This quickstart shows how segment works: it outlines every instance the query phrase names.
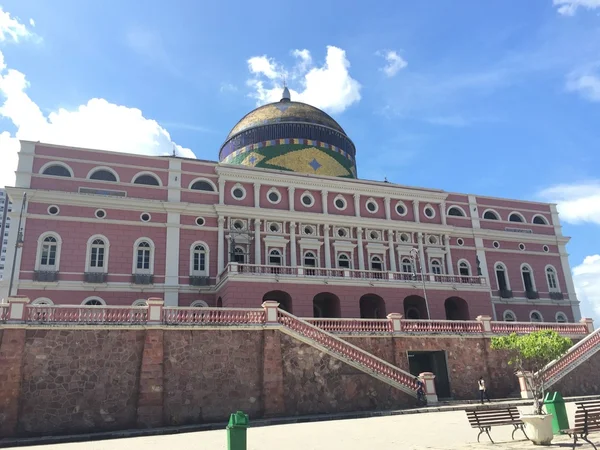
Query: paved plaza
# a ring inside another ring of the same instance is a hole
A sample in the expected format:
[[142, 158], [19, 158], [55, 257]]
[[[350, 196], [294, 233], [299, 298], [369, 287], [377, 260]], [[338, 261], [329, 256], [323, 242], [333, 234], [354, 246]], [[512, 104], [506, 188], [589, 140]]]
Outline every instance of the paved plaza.
[[[511, 427], [501, 427], [492, 429], [492, 436], [497, 445], [492, 445], [484, 434], [481, 438], [481, 444], [476, 441], [478, 430], [470, 428], [464, 411], [424, 413], [371, 418], [259, 427], [248, 429], [248, 450], [332, 450], [336, 449], [353, 450], [399, 450], [494, 449], [494, 450], [511, 449], [534, 448], [533, 444], [516, 436], [517, 440], [511, 441]], [[187, 450], [223, 450], [227, 447], [225, 430], [220, 430], [161, 436], [128, 438], [113, 440], [39, 446], [19, 447], [33, 450], [160, 450], [168, 449]], [[568, 442], [573, 442], [566, 436], [555, 437], [552, 447], [559, 448], [569, 448]], [[574, 403], [567, 403], [567, 412], [572, 419], [575, 407]], [[600, 442], [600, 433], [594, 433], [591, 439], [594, 443]], [[528, 412], [532, 407], [519, 407], [521, 411]], [[589, 444], [577, 448], [592, 449]]]

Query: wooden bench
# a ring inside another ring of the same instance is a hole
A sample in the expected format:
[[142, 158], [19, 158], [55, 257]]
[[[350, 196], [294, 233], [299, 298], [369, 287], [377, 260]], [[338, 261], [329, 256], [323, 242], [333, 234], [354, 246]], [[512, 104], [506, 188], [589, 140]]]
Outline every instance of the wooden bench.
[[590, 444], [597, 450], [597, 446], [588, 439], [588, 433], [600, 431], [600, 400], [591, 400], [593, 401], [576, 402], [577, 408], [576, 408], [574, 425], [571, 429], [559, 430], [563, 433], [567, 434], [574, 439], [573, 445], [573, 449], [575, 449], [579, 438]]
[[466, 411], [469, 422], [472, 428], [479, 428], [480, 432], [477, 437], [479, 443], [481, 434], [486, 433], [492, 443], [494, 443], [489, 432], [493, 426], [513, 425], [514, 429], [512, 433], [512, 438], [514, 441], [514, 435], [517, 430], [521, 430], [527, 439], [529, 439], [524, 430], [524, 424], [521, 420], [519, 411], [515, 406], [499, 408], [495, 407], [468, 409]]

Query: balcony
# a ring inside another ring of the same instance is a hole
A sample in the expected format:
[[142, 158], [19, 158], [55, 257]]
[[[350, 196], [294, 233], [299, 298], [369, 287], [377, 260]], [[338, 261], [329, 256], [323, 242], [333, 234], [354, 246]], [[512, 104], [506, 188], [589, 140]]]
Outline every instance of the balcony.
[[527, 290], [526, 293], [526, 297], [531, 300], [539, 299], [539, 293], [536, 291], [531, 290]]
[[84, 282], [89, 283], [105, 283], [106, 281], [106, 274], [102, 272], [88, 272], [84, 273]]
[[499, 289], [501, 290], [497, 291], [497, 295], [504, 299], [508, 299], [513, 298], [513, 294], [512, 290], [504, 289]]
[[207, 276], [190, 276], [189, 279], [189, 284], [192, 286], [206, 286], [210, 285], [210, 278]]
[[550, 299], [559, 301], [564, 300], [564, 296], [562, 292], [550, 292], [549, 295]]
[[132, 282], [133, 284], [144, 285], [149, 285], [153, 284], [153, 275], [151, 274], [133, 274], [132, 277]]
[[418, 274], [398, 272], [365, 270], [359, 270], [340, 268], [299, 267], [230, 263], [220, 275], [217, 281], [220, 282], [226, 279], [245, 276], [264, 277], [266, 281], [270, 278], [282, 281], [288, 280], [292, 283], [294, 279], [302, 278], [307, 279], [315, 279], [315, 281], [339, 282], [348, 281], [362, 281], [371, 283], [400, 284], [412, 284], [416, 283], [437, 284], [447, 284], [486, 288], [487, 282], [485, 277], [473, 276], [426, 274]]
[[34, 271], [33, 277], [33, 281], [44, 282], [54, 282], [58, 281], [58, 276], [59, 272], [57, 271]]

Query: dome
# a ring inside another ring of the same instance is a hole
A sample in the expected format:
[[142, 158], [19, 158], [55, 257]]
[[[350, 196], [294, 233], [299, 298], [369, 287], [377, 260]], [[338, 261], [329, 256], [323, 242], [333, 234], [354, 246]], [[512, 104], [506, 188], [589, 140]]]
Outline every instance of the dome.
[[285, 87], [281, 101], [261, 106], [247, 114], [233, 127], [220, 150], [219, 159], [222, 163], [283, 170], [321, 175], [356, 178], [355, 155], [355, 147], [341, 126], [331, 117], [319, 109], [304, 103], [291, 101], [289, 90]]

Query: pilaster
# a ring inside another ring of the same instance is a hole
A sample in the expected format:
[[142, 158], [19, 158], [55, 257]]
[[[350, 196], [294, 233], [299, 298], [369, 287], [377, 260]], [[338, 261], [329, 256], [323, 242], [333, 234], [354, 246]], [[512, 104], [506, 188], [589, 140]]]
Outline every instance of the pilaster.
[[420, 221], [419, 200], [413, 200], [413, 206], [414, 222], [419, 223]]
[[324, 232], [324, 247], [325, 267], [327, 268], [331, 268], [331, 256], [330, 233], [330, 226], [325, 224], [323, 228]]
[[321, 191], [322, 203], [322, 208], [323, 214], [327, 215], [328, 213], [328, 191], [324, 190]]
[[178, 306], [179, 269], [180, 239], [180, 213], [167, 212], [166, 247], [165, 282], [165, 304], [168, 306]]
[[450, 244], [450, 236], [448, 235], [444, 235], [445, 247], [446, 255], [447, 273], [450, 275], [454, 275], [453, 264], [451, 253]]
[[295, 211], [295, 188], [293, 187], [288, 187], [289, 208], [290, 209], [290, 211]]
[[296, 226], [295, 222], [290, 222], [289, 224], [290, 240], [290, 252], [291, 266], [293, 267], [297, 267], [297, 255], [296, 232]]
[[360, 270], [365, 270], [364, 252], [363, 241], [363, 237], [362, 235], [363, 231], [362, 227], [358, 227], [356, 230], [357, 234], [357, 240], [358, 238], [357, 246], [359, 269]]
[[221, 274], [224, 268], [224, 249], [225, 243], [224, 232], [224, 228], [225, 218], [221, 216], [222, 217], [218, 217], [218, 268], [217, 275]]
[[[389, 250], [390, 270], [393, 272], [397, 272], [396, 255], [394, 241], [394, 231], [392, 230], [388, 230], [388, 234]], [[388, 205], [389, 207], [389, 203], [388, 201]]]
[[355, 215], [356, 217], [360, 217], [360, 194], [355, 194], [353, 195], [354, 201]]
[[260, 208], [260, 192], [261, 184], [259, 183], [255, 183], [253, 184], [254, 188], [254, 207], [256, 208]]
[[255, 253], [254, 264], [258, 265], [262, 264], [261, 253], [261, 244], [260, 223], [260, 219], [254, 219], [254, 243]]

